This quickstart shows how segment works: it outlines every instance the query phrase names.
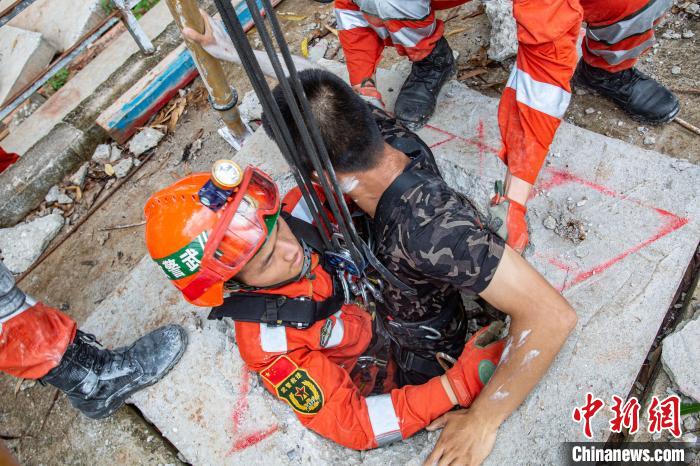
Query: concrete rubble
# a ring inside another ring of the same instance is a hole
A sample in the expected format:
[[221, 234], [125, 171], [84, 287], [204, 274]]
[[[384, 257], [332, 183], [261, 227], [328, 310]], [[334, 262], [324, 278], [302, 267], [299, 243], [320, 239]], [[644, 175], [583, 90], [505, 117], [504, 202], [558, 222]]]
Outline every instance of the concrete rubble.
[[513, 2], [509, 0], [483, 0], [486, 14], [491, 24], [490, 44], [488, 51], [488, 57], [498, 62], [516, 55], [518, 46], [517, 37], [517, 29], [512, 8]]
[[154, 148], [164, 136], [163, 133], [153, 128], [148, 127], [136, 134], [129, 142], [129, 150], [133, 155], [138, 156], [150, 149]]
[[666, 372], [681, 392], [696, 401], [700, 402], [700, 317], [688, 322], [679, 330], [665, 338], [663, 342], [661, 361]]
[[126, 176], [134, 165], [134, 158], [129, 157], [120, 161], [120, 162], [113, 166], [115, 175], [118, 179], [123, 178]]
[[[531, 246], [525, 256], [567, 297], [579, 314], [579, 325], [542, 382], [499, 431], [496, 446], [486, 465], [510, 464], [515, 456], [521, 464], [561, 464], [560, 442], [584, 440], [581, 426], [571, 421], [571, 407], [583, 404], [587, 390], [608, 401], [613, 394], [628, 393], [700, 238], [700, 208], [687, 184], [700, 182], [700, 167], [689, 167], [680, 181], [670, 158], [563, 123], [551, 150], [562, 156], [551, 158], [537, 185], [541, 192], [530, 203]], [[265, 392], [256, 375], [247, 372], [237, 352], [234, 335], [229, 322], [206, 321], [206, 310], [188, 305], [147, 256], [104, 302], [100, 303], [83, 328], [102, 336], [108, 346], [129, 343], [134, 327], [147, 331], [165, 322], [176, 322], [187, 328], [191, 346], [175, 369], [160, 383], [137, 394], [130, 400], [192, 464], [412, 464], [419, 465], [430, 451], [438, 435], [422, 433], [407, 441], [374, 451], [360, 453], [346, 450], [302, 427], [288, 406]], [[496, 116], [497, 101], [477, 93], [454, 81], [444, 88], [434, 118], [419, 133], [433, 149], [445, 179], [484, 209], [495, 180], [503, 177], [504, 167], [495, 155], [500, 144]], [[294, 182], [274, 144], [259, 129], [235, 157], [240, 164], [254, 163], [270, 173], [285, 192]], [[587, 229], [587, 237], [578, 246], [542, 226], [545, 217], [561, 218], [570, 203]], [[395, 97], [387, 88], [399, 89], [406, 75], [379, 69], [378, 83], [391, 111]], [[601, 413], [593, 421], [594, 441], [604, 441], [608, 434], [609, 412]], [[344, 65], [321, 63], [344, 76]], [[219, 154], [202, 151], [200, 160], [215, 160]], [[585, 197], [588, 201], [580, 207], [575, 205]]]
[[29, 83], [47, 67], [57, 50], [38, 33], [17, 28], [10, 25], [4, 25], [0, 30], [0, 70], [0, 104], [4, 104], [9, 98]]
[[247, 122], [255, 120], [261, 120], [263, 111], [262, 107], [258, 98], [254, 91], [249, 91], [244, 96], [238, 108], [242, 119]]
[[67, 174], [71, 173], [83, 163], [83, 154], [92, 149], [83, 132], [66, 123], [60, 123], [54, 127], [48, 136], [33, 147], [8, 169], [0, 174], [0, 227], [6, 227], [14, 225], [24, 219], [28, 213], [38, 206], [44, 199], [51, 187], [59, 183]]
[[96, 148], [92, 156], [93, 161], [101, 162], [105, 162], [110, 160], [110, 152], [111, 148], [109, 144], [99, 144]]
[[64, 52], [72, 46], [84, 35], [97, 25], [101, 19], [108, 15], [101, 0], [36, 0], [18, 15], [8, 22], [8, 25], [30, 31], [41, 33], [46, 40], [59, 52]]
[[60, 231], [64, 223], [64, 216], [53, 213], [27, 223], [23, 223], [11, 228], [0, 229], [0, 254], [5, 265], [15, 274], [19, 274], [28, 269], [41, 254], [49, 243]]
[[85, 162], [68, 180], [71, 185], [80, 187], [81, 189], [84, 187], [87, 176], [89, 169], [89, 163]]

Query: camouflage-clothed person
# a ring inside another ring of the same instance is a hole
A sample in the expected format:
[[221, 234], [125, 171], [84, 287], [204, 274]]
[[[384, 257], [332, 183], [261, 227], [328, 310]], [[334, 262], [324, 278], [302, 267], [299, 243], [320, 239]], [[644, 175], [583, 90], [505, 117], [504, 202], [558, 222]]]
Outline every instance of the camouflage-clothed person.
[[[488, 286], [502, 257], [504, 241], [485, 227], [476, 210], [466, 197], [450, 188], [441, 177], [429, 149], [418, 137], [381, 110], [373, 106], [373, 113], [386, 142], [405, 153], [413, 160], [408, 168], [423, 180], [403, 194], [390, 209], [391, 215], [375, 217], [374, 231], [377, 245], [376, 256], [386, 267], [405, 283], [417, 291], [416, 296], [407, 296], [385, 281], [384, 293], [386, 305], [383, 312], [388, 314], [388, 330], [392, 334], [391, 321], [416, 322], [434, 318], [450, 305], [463, 309], [460, 294], [475, 295], [481, 292]], [[409, 350], [425, 358], [434, 360], [435, 352], [442, 351], [456, 358], [463, 350], [466, 332], [463, 312], [456, 312], [443, 330], [440, 338], [411, 340]], [[387, 200], [383, 195], [377, 207], [377, 213], [383, 209], [382, 202]], [[411, 382], [418, 383], [421, 379], [413, 377]]]

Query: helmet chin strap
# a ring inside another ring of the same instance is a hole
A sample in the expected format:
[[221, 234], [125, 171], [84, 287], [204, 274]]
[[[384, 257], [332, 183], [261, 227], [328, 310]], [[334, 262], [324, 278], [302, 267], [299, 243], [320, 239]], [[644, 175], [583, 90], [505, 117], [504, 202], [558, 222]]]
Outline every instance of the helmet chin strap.
[[225, 284], [225, 291], [229, 292], [246, 291], [251, 291], [275, 289], [300, 280], [304, 278], [308, 278], [311, 271], [312, 261], [312, 248], [307, 245], [303, 239], [299, 239], [303, 252], [303, 262], [300, 272], [295, 276], [291, 278], [275, 284], [262, 287], [249, 286], [233, 279], [228, 280]]

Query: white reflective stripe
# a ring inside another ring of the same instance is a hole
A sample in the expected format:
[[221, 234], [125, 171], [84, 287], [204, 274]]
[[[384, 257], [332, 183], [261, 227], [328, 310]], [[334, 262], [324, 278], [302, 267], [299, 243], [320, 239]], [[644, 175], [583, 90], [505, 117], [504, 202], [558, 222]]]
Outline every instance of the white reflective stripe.
[[347, 30], [357, 28], [368, 27], [369, 24], [361, 11], [339, 9], [335, 9], [336, 22], [338, 30]]
[[329, 348], [337, 346], [342, 342], [344, 335], [344, 323], [342, 319], [342, 311], [339, 311], [333, 315], [336, 318], [335, 323], [332, 329], [330, 338], [329, 338], [325, 348]]
[[365, 399], [373, 432], [378, 445], [381, 446], [402, 439], [399, 424], [390, 394], [384, 394], [382, 395], [366, 397]]
[[263, 351], [273, 353], [287, 352], [287, 343], [286, 330], [284, 326], [270, 326], [260, 322], [260, 342]]
[[654, 44], [655, 40], [653, 37], [629, 50], [620, 50], [616, 51], [604, 49], [591, 49], [588, 45], [588, 38], [586, 38], [586, 49], [592, 54], [602, 58], [610, 65], [616, 65], [621, 63], [626, 60], [639, 57], [642, 53]]
[[414, 47], [422, 40], [430, 36], [434, 33], [436, 26], [436, 22], [421, 28], [412, 28], [404, 27], [395, 32], [388, 31], [394, 45], [399, 44], [405, 47]]
[[530, 107], [553, 117], [560, 119], [562, 118], [570, 102], [571, 94], [565, 90], [555, 85], [534, 80], [530, 75], [514, 66], [506, 86], [516, 90], [516, 100]]
[[299, 219], [304, 221], [308, 223], [313, 223], [313, 219], [309, 208], [307, 204], [305, 199], [302, 197], [292, 211], [291, 216]]
[[588, 38], [611, 45], [634, 35], [641, 34], [652, 29], [654, 23], [672, 5], [672, 0], [651, 0], [651, 2], [643, 9], [633, 16], [610, 25], [598, 27], [588, 27], [586, 33]]
[[370, 25], [370, 26], [381, 39], [385, 39], [389, 36], [389, 32], [386, 28], [379, 26]]
[[25, 301], [22, 305], [10, 314], [2, 316], [0, 316], [0, 324], [4, 323], [17, 316], [23, 312], [29, 309], [37, 303], [30, 296], [26, 296]]
[[383, 20], [420, 20], [426, 18], [430, 13], [430, 1], [426, 0], [352, 0], [362, 11], [379, 18]]

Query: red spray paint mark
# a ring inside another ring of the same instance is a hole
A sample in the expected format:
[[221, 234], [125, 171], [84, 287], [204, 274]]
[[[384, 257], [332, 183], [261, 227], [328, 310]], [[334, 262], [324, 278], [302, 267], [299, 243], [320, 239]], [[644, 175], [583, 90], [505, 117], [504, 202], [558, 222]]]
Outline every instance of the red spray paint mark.
[[[641, 207], [650, 209], [658, 214], [662, 220], [662, 224], [655, 233], [646, 239], [632, 246], [608, 260], [600, 264], [577, 273], [576, 267], [565, 263], [556, 258], [545, 258], [550, 264], [566, 272], [567, 276], [559, 291], [570, 288], [606, 270], [615, 264], [621, 261], [631, 254], [635, 253], [667, 235], [685, 226], [689, 220], [663, 209], [646, 204], [639, 200], [617, 192], [611, 189], [579, 177], [571, 173], [548, 167], [543, 170], [551, 177], [538, 185], [538, 193], [549, 190], [555, 187], [571, 182], [580, 184], [608, 196], [636, 204]], [[571, 280], [567, 280], [571, 272], [576, 273]]]
[[234, 453], [244, 450], [260, 442], [275, 433], [280, 428], [276, 424], [271, 426], [242, 436], [238, 436], [241, 423], [249, 410], [248, 393], [250, 389], [250, 372], [244, 367], [242, 370], [242, 378], [240, 391], [241, 395], [235, 403], [232, 415], [232, 423], [234, 438], [232, 448], [227, 452], [226, 456], [230, 456]]
[[487, 144], [485, 140], [485, 128], [482, 120], [480, 120], [477, 127], [477, 135], [471, 138], [466, 138], [455, 134], [440, 128], [435, 127], [431, 125], [425, 125], [425, 127], [448, 137], [444, 140], [433, 144], [429, 148], [434, 148], [456, 139], [478, 148], [480, 152], [480, 156], [483, 154], [490, 153], [497, 156], [500, 151], [496, 148]]

